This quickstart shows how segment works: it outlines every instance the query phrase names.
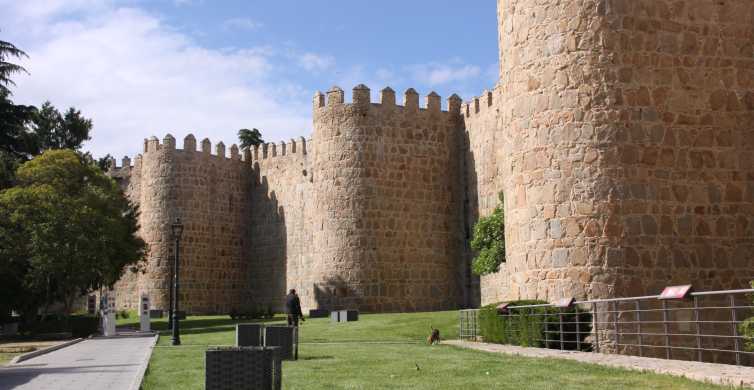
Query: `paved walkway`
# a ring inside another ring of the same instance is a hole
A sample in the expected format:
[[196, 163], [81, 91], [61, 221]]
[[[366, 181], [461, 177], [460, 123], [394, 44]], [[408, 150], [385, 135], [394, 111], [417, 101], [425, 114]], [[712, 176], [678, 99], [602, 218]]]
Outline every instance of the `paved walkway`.
[[749, 367], [721, 364], [651, 358], [622, 355], [585, 352], [564, 351], [540, 348], [532, 348], [456, 340], [446, 340], [444, 344], [490, 352], [533, 357], [558, 358], [633, 370], [646, 371], [685, 377], [690, 379], [725, 385], [730, 385], [754, 388], [754, 367]]
[[129, 337], [101, 338], [89, 339], [58, 350], [28, 360], [16, 365], [0, 368], [0, 389], [26, 389], [41, 390], [46, 389], [121, 390], [137, 389], [143, 375], [155, 341], [155, 336], [133, 336]]

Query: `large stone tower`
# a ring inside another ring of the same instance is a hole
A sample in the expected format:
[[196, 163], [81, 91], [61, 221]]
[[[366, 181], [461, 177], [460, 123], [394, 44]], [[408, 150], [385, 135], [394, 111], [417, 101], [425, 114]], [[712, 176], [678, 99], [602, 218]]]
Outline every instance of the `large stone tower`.
[[495, 146], [500, 179], [506, 196], [506, 236], [511, 298], [608, 297], [657, 293], [663, 285], [692, 282], [697, 289], [744, 287], [754, 274], [754, 3], [750, 0], [498, 0], [500, 79], [496, 94], [500, 128]]
[[426, 108], [420, 108], [419, 95], [412, 88], [405, 92], [403, 107], [396, 105], [395, 93], [389, 88], [382, 90], [380, 104], [371, 103], [369, 89], [362, 84], [353, 89], [353, 104], [344, 104], [344, 92], [339, 87], [314, 97], [314, 137], [315, 141], [314, 180], [315, 211], [313, 245], [314, 257], [318, 259], [316, 295], [320, 306], [360, 307], [368, 311], [413, 311], [456, 307], [459, 303], [460, 291], [457, 262], [461, 255], [459, 170], [460, 162], [456, 155], [460, 138], [459, 115], [460, 99], [454, 96], [449, 101], [450, 111], [441, 111], [441, 97], [433, 93], [427, 96]]

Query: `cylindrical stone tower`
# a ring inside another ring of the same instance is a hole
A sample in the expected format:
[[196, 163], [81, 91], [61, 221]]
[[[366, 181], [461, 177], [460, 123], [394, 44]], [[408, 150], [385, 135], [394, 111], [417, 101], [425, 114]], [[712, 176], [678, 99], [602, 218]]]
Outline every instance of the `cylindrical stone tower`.
[[744, 287], [754, 276], [754, 60], [754, 3], [750, 0], [498, 0], [502, 134], [502, 176], [506, 200], [506, 242], [513, 297], [553, 300], [565, 296], [602, 297], [656, 294], [666, 285], [692, 283], [698, 290]]
[[184, 226], [180, 248], [180, 309], [194, 314], [211, 313], [224, 313], [242, 309], [247, 302], [242, 300], [250, 289], [248, 258], [243, 253], [247, 238], [248, 209], [247, 200], [250, 165], [242, 160], [236, 145], [231, 146], [228, 158], [223, 142], [218, 143], [213, 156], [209, 139], [204, 139], [198, 152], [195, 137], [189, 134], [184, 140], [184, 149], [177, 149], [174, 137], [167, 134], [161, 144], [155, 136], [145, 141], [144, 153], [137, 161], [131, 174], [128, 195], [139, 207], [140, 236], [146, 241], [149, 249], [144, 273], [138, 275], [138, 290], [129, 285], [130, 274], [118, 287], [119, 301], [136, 301], [141, 293], [148, 293], [153, 308], [168, 309], [172, 283], [171, 279], [175, 253], [171, 226], [178, 217]]
[[461, 247], [459, 189], [459, 161], [455, 156], [458, 134], [458, 103], [454, 104], [455, 114], [441, 110], [440, 96], [433, 94], [428, 95], [426, 108], [420, 108], [418, 94], [412, 89], [406, 90], [404, 106], [395, 105], [395, 93], [389, 88], [383, 89], [381, 104], [371, 104], [369, 88], [361, 85], [353, 89], [353, 104], [345, 104], [343, 90], [334, 87], [326, 96], [317, 94], [314, 104], [314, 180], [313, 251], [317, 266], [312, 270], [313, 302], [305, 300], [306, 306], [332, 309], [351, 308], [375, 312], [434, 310], [458, 307], [460, 296], [458, 266]]
[[140, 235], [148, 245], [145, 274], [139, 276], [138, 291], [130, 291], [129, 293], [138, 297], [142, 292], [150, 295], [152, 307], [168, 310], [170, 294], [170, 278], [172, 273], [173, 255], [170, 224], [176, 216], [173, 199], [175, 188], [175, 152], [170, 148], [166, 148], [164, 144], [172, 144], [174, 150], [175, 142], [173, 136], [167, 135], [162, 146], [156, 136], [145, 140], [144, 151], [139, 164], [135, 165], [136, 180], [132, 179], [132, 183], [139, 187], [138, 191], [130, 193], [132, 197], [138, 197], [139, 213]]

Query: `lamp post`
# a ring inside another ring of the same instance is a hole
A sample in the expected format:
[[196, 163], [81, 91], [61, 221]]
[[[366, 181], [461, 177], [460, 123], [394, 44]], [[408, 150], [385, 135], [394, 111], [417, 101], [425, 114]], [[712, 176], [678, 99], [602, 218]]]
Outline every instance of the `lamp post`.
[[175, 240], [175, 255], [173, 271], [173, 293], [171, 296], [173, 297], [172, 304], [172, 345], [176, 346], [180, 344], [180, 332], [178, 312], [179, 308], [179, 255], [180, 241], [184, 226], [181, 222], [180, 218], [176, 218], [176, 221], [171, 225], [173, 236]]
[[[168, 323], [167, 325], [168, 329], [172, 330], [173, 318], [173, 308], [174, 302], [173, 289], [174, 271], [172, 266], [170, 269], [170, 277], [168, 282], [169, 294], [168, 318]], [[172, 229], [172, 224], [171, 227]]]

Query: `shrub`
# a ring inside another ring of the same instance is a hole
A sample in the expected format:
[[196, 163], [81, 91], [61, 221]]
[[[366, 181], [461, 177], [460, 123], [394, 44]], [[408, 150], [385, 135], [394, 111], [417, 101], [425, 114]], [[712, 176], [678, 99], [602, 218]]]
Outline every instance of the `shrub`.
[[[516, 309], [515, 306], [546, 304], [548, 302], [533, 300], [510, 301], [509, 316], [500, 315], [497, 310], [498, 303], [482, 307], [479, 314], [480, 332], [485, 342], [514, 345], [528, 347], [544, 347], [556, 349], [560, 349], [560, 340], [563, 336], [565, 350], [573, 350], [577, 348], [576, 337], [580, 337], [581, 345], [581, 350], [588, 350], [592, 347], [584, 340], [591, 330], [591, 313], [576, 313], [575, 308], [561, 309], [553, 307], [541, 307]], [[560, 309], [563, 314], [563, 334], [560, 333]], [[580, 322], [578, 336], [576, 332], [576, 321]], [[547, 345], [545, 345], [545, 330], [547, 330]]]
[[475, 275], [485, 275], [498, 272], [500, 264], [505, 261], [504, 219], [504, 205], [502, 191], [499, 195], [500, 202], [491, 215], [479, 218], [474, 227], [472, 239], [470, 243], [471, 248], [478, 252], [472, 263], [472, 270]]
[[118, 317], [118, 316], [123, 319], [128, 319], [130, 315], [130, 312], [126, 310], [122, 310], [116, 313], [116, 317]]
[[97, 332], [99, 325], [99, 317], [90, 315], [73, 315], [68, 317], [60, 316], [49, 317], [36, 322], [32, 324], [23, 324], [22, 332], [27, 333], [36, 334], [71, 333], [73, 337], [87, 337], [92, 334]]
[[230, 311], [229, 315], [231, 319], [238, 320], [270, 318], [274, 317], [274, 312], [270, 306], [265, 307], [259, 304], [248, 304], [239, 309], [234, 308]]
[[[754, 352], [754, 317], [750, 317], [741, 323], [740, 323], [738, 327], [740, 336], [741, 334], [744, 338], [744, 347], [747, 351]], [[754, 288], [754, 281], [751, 282], [752, 288]], [[754, 298], [752, 301], [754, 302]]]
[[[87, 337], [97, 332], [99, 325], [99, 317], [90, 315], [79, 315], [75, 316], [71, 316], [69, 319], [69, 327], [73, 337]], [[127, 316], [123, 318], [128, 318]]]

